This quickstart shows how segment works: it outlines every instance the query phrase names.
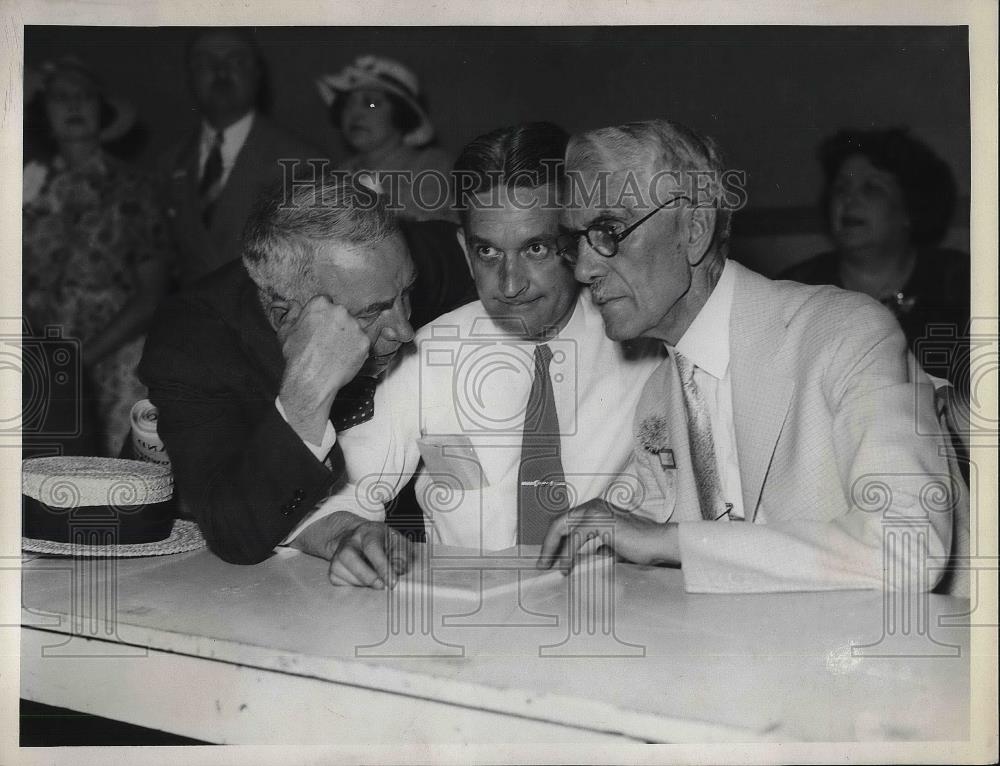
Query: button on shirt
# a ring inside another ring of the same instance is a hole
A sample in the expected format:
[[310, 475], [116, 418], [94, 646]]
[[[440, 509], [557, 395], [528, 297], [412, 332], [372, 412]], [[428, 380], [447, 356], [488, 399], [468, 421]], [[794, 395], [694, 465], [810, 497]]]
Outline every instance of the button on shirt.
[[[730, 323], [734, 290], [734, 272], [727, 262], [717, 283], [705, 304], [676, 346], [676, 351], [683, 355], [695, 365], [694, 380], [705, 402], [711, 424], [719, 476], [724, 502], [732, 504], [731, 519], [745, 519], [732, 400], [732, 385], [730, 367]], [[755, 521], [763, 521], [759, 509]]]
[[[221, 146], [222, 168], [222, 173], [219, 184], [220, 188], [224, 187], [240, 152], [243, 147], [252, 128], [255, 115], [252, 111], [223, 130], [223, 142]], [[201, 133], [199, 149], [199, 169], [198, 178], [202, 177], [208, 157], [216, 140], [218, 130], [207, 123], [203, 123]]]

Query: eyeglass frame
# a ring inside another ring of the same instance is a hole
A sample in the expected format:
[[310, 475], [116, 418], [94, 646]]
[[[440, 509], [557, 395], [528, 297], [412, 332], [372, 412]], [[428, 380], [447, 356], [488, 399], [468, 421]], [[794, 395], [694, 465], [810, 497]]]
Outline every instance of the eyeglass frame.
[[[684, 195], [678, 195], [659, 205], [640, 219], [626, 228], [618, 234], [608, 231], [606, 224], [595, 223], [581, 229], [560, 234], [558, 239], [567, 238], [578, 244], [580, 237], [586, 237], [589, 247], [604, 258], [613, 258], [618, 254], [620, 243], [633, 232], [657, 213], [670, 205], [674, 202], [682, 199], [692, 203], [691, 198]], [[602, 231], [613, 239], [614, 243], [613, 251], [608, 254], [601, 252], [593, 243], [590, 238], [590, 232], [594, 229]], [[569, 255], [571, 248], [561, 248], [557, 249], [557, 254], [569, 263], [575, 265], [579, 259], [577, 255]]]

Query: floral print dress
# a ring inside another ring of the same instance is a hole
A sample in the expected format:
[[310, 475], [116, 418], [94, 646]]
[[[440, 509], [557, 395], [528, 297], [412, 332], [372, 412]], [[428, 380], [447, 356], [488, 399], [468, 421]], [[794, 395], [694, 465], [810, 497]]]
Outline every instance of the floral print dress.
[[[138, 288], [136, 267], [156, 259], [166, 263], [168, 243], [162, 212], [151, 183], [137, 171], [101, 152], [84, 165], [70, 170], [60, 156], [47, 163], [31, 162], [24, 168], [23, 225], [23, 298], [25, 315], [41, 326], [31, 328], [38, 335], [47, 326], [60, 326], [64, 338], [79, 338], [85, 359], [87, 346], [100, 336]], [[91, 371], [101, 432], [99, 436], [106, 454], [116, 456], [129, 430], [129, 414], [133, 403], [147, 395], [135, 373], [145, 339], [139, 336], [96, 364]]]

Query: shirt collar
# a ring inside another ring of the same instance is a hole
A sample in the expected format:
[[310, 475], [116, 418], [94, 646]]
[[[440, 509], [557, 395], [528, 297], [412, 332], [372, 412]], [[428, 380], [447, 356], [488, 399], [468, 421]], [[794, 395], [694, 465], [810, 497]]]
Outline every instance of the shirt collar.
[[717, 379], [722, 379], [725, 375], [730, 361], [730, 319], [734, 290], [734, 271], [726, 260], [719, 279], [704, 305], [677, 344], [676, 351], [686, 357], [695, 365]]
[[[224, 163], [229, 165], [242, 148], [253, 125], [255, 113], [252, 109], [246, 115], [230, 125], [222, 131], [223, 135], [223, 141], [221, 150]], [[207, 122], [203, 122], [201, 136], [202, 146], [206, 151], [210, 150], [215, 141], [217, 130]]]

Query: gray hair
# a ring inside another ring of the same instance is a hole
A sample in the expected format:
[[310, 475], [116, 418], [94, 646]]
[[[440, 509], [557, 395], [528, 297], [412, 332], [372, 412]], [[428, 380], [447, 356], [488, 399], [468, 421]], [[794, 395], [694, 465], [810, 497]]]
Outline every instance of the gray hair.
[[398, 220], [386, 207], [386, 198], [342, 175], [325, 176], [315, 181], [276, 185], [258, 199], [243, 231], [242, 246], [242, 261], [265, 303], [277, 298], [295, 299], [305, 302], [319, 293], [320, 289], [314, 266], [317, 248], [332, 241], [353, 245], [374, 245], [398, 233]]
[[689, 182], [697, 179], [698, 186], [688, 187], [690, 196], [699, 206], [713, 206], [716, 210], [716, 219], [711, 248], [724, 258], [728, 253], [732, 215], [732, 208], [725, 203], [727, 196], [724, 181], [727, 171], [721, 150], [714, 140], [679, 123], [658, 119], [596, 129], [572, 137], [567, 148], [566, 163], [570, 171], [596, 167], [607, 170], [656, 173], [662, 171], [686, 175]]

